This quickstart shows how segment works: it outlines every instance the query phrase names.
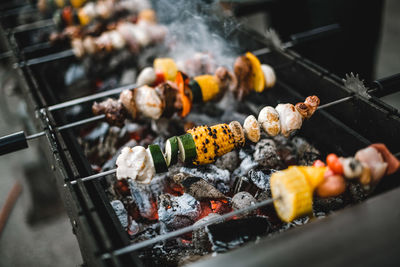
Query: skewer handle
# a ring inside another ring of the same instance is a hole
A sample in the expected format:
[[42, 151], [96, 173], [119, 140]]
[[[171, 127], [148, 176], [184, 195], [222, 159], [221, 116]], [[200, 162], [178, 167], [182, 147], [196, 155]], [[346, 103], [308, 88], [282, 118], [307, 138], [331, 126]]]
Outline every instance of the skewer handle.
[[0, 155], [4, 155], [13, 152], [23, 149], [28, 148], [28, 146], [27, 139], [24, 132], [20, 131], [3, 137], [0, 137]]
[[393, 75], [388, 77], [376, 80], [372, 83], [381, 91], [385, 91], [385, 95], [387, 93], [396, 92], [400, 90], [400, 73]]
[[339, 24], [331, 24], [324, 26], [320, 27], [307, 31], [291, 35], [290, 37], [291, 41], [292, 39], [293, 45], [298, 44], [309, 41], [320, 39], [320, 38], [340, 31], [340, 27]]

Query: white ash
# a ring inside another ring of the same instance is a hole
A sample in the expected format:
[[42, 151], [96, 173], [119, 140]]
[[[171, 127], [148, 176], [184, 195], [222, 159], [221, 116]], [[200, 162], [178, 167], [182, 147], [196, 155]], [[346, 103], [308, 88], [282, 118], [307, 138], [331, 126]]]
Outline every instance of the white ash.
[[254, 156], [254, 160], [256, 161], [262, 166], [270, 168], [275, 168], [280, 165], [280, 161], [281, 161], [277, 153], [277, 148], [274, 141], [270, 139], [263, 139], [257, 143], [255, 147], [255, 151], [253, 155]]
[[276, 172], [277, 171], [272, 169], [264, 170], [257, 170], [253, 169], [249, 171], [248, 176], [249, 180], [253, 182], [258, 188], [265, 191], [270, 192], [270, 180], [272, 173]]
[[238, 168], [233, 171], [232, 176], [235, 180], [238, 177], [247, 176], [248, 172], [254, 168], [258, 166], [258, 163], [253, 160], [251, 156], [247, 156], [247, 157], [243, 159]]
[[123, 228], [127, 228], [128, 226], [128, 215], [126, 210], [123, 204], [120, 200], [114, 200], [110, 202]]
[[200, 202], [188, 194], [186, 193], [180, 196], [175, 196], [167, 194], [160, 195], [158, 203], [158, 211], [159, 221], [163, 223], [168, 230], [175, 230], [187, 226], [192, 225], [196, 220], [199, 216], [201, 212]]
[[279, 231], [279, 232], [283, 232], [291, 228], [294, 228], [305, 224], [308, 223], [310, 218], [308, 216], [293, 220], [292, 222], [283, 224], [283, 225]]
[[215, 164], [218, 168], [223, 169], [230, 170], [228, 171], [233, 172], [237, 167], [239, 163], [238, 151], [234, 150], [218, 158]]
[[138, 223], [134, 220], [133, 219], [130, 223], [129, 228], [128, 226], [128, 231], [129, 235], [134, 235], [138, 233], [140, 229], [140, 227]]
[[104, 122], [103, 121], [100, 125], [95, 128], [88, 134], [82, 140], [90, 143], [97, 142], [102, 142], [106, 135], [110, 127], [108, 123]]
[[[232, 208], [235, 210], [240, 210], [255, 205], [257, 201], [256, 200], [251, 194], [245, 191], [241, 191], [243, 192], [238, 192], [238, 193], [234, 195], [231, 201], [232, 205]], [[247, 215], [253, 212], [247, 212], [246, 215]]]
[[136, 80], [137, 73], [136, 69], [130, 68], [131, 69], [127, 69], [122, 72], [121, 78], [119, 83], [122, 85], [129, 84], [134, 84]]
[[192, 176], [201, 178], [211, 184], [215, 187], [220, 191], [225, 194], [229, 192], [230, 186], [230, 174], [228, 170], [223, 170], [214, 165], [210, 164], [202, 166], [198, 167], [192, 168], [187, 167], [183, 167], [180, 169], [180, 173], [183, 173], [188, 174]]
[[138, 209], [142, 217], [149, 219], [154, 219], [154, 215], [156, 211], [156, 207], [153, 204], [157, 199], [158, 196], [164, 192], [166, 180], [166, 175], [165, 174], [161, 175], [156, 175], [153, 179], [150, 184], [146, 184], [138, 183], [131, 179], [128, 179], [129, 187], [131, 192], [132, 198]]
[[246, 144], [246, 146], [240, 149], [239, 152], [239, 159], [243, 160], [245, 158], [249, 156], [253, 156], [254, 151], [255, 149], [255, 145], [253, 144]]
[[153, 144], [159, 145], [159, 146], [161, 150], [161, 151], [165, 151], [165, 143], [166, 139], [162, 136], [160, 136], [156, 137], [153, 141]]

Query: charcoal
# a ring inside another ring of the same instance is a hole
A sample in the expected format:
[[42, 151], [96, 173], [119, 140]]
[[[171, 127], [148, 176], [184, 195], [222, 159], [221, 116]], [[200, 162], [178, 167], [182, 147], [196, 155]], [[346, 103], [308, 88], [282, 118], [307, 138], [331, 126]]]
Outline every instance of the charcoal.
[[[234, 195], [231, 201], [232, 203], [232, 208], [235, 210], [239, 210], [244, 209], [256, 204], [257, 201], [256, 200], [250, 193], [246, 192], [239, 192]], [[255, 213], [253, 212], [248, 212], [243, 215], [247, 215], [245, 216]]]
[[95, 128], [88, 134], [83, 138], [83, 140], [92, 144], [96, 142], [98, 142], [104, 138], [109, 130], [110, 127], [108, 123], [104, 122], [103, 121], [100, 125]]
[[277, 153], [283, 164], [284, 165], [280, 168], [285, 168], [291, 165], [296, 165], [298, 160], [297, 157], [297, 153], [296, 148], [293, 144], [289, 138], [286, 138], [282, 136], [275, 136], [274, 139], [276, 145], [277, 151]]
[[358, 203], [361, 202], [366, 199], [368, 195], [368, 191], [364, 190], [362, 186], [357, 182], [355, 183], [349, 183], [348, 186], [348, 193], [350, 194], [352, 202]]
[[116, 164], [116, 161], [121, 152], [124, 147], [133, 147], [137, 145], [137, 144], [136, 140], [133, 139], [129, 141], [117, 150], [117, 151], [112, 158], [107, 161], [106, 162], [102, 167], [101, 172], [107, 171], [115, 168]]
[[128, 181], [133, 201], [136, 205], [139, 211], [141, 216], [147, 219], [152, 220], [157, 219], [157, 210], [156, 201], [158, 196], [164, 191], [165, 183], [165, 175], [157, 175], [151, 182], [150, 184], [142, 184], [138, 183], [131, 179], [128, 179]]
[[244, 176], [239, 176], [241, 177], [236, 177], [233, 186], [233, 194], [235, 194], [242, 191], [252, 191], [253, 187], [253, 183], [249, 181], [249, 179], [248, 178]]
[[181, 173], [174, 175], [173, 179], [175, 183], [182, 185], [184, 189], [185, 193], [186, 193], [192, 196], [196, 199], [200, 201], [200, 200], [215, 199], [224, 199], [227, 197], [219, 191], [213, 186], [201, 178], [188, 175], [186, 174]]
[[271, 228], [269, 223], [267, 219], [263, 217], [245, 217], [247, 218], [242, 218], [228, 221], [223, 223], [215, 224], [207, 226], [206, 230], [208, 233], [209, 239], [212, 245], [212, 250], [216, 252], [224, 252], [237, 247], [247, 242], [256, 240], [257, 238], [270, 232]]
[[181, 196], [175, 196], [167, 194], [160, 195], [158, 203], [158, 214], [159, 220], [166, 227], [167, 231], [175, 230], [187, 226], [192, 225], [200, 215], [201, 210], [200, 206], [200, 202], [188, 194], [185, 193]]
[[[193, 236], [192, 238], [194, 246], [199, 253], [203, 253], [211, 251], [211, 247], [212, 245], [209, 240], [208, 235], [204, 227], [201, 228], [197, 229], [193, 232]], [[216, 224], [217, 223], [223, 222], [223, 220], [222, 216], [216, 213], [210, 213], [205, 217], [197, 221], [194, 225], [195, 226], [205, 223], [211, 220], [217, 220]]]
[[313, 204], [313, 208], [314, 212], [321, 212], [328, 213], [331, 211], [337, 210], [343, 208], [345, 205], [345, 203], [342, 195], [337, 197], [325, 198], [314, 198]]
[[123, 204], [120, 200], [114, 200], [110, 202], [123, 228], [127, 228], [128, 226], [128, 215], [126, 210]]
[[136, 221], [132, 220], [129, 225], [128, 230], [128, 234], [132, 236], [133, 235], [137, 234], [140, 230], [140, 226], [139, 225]]
[[144, 226], [143, 225], [142, 223], [140, 226], [140, 232], [135, 235], [130, 235], [131, 238], [133, 243], [139, 243], [153, 238], [159, 235], [160, 228], [159, 226], [161, 225], [157, 224], [153, 224]]
[[270, 192], [270, 180], [272, 173], [276, 172], [276, 170], [272, 169], [267, 169], [259, 170], [253, 169], [248, 172], [248, 177], [250, 181], [260, 189], [265, 191]]
[[161, 151], [165, 151], [165, 145], [166, 139], [164, 137], [160, 136], [156, 137], [153, 141], [153, 144], [159, 145], [159, 146], [161, 150]]
[[291, 228], [295, 228], [296, 227], [301, 226], [309, 222], [310, 218], [307, 216], [305, 217], [299, 218], [292, 221], [293, 222], [283, 224], [283, 225], [279, 231], [281, 231], [279, 232], [285, 231]]
[[244, 158], [237, 169], [236, 168], [232, 174], [233, 178], [237, 179], [236, 178], [238, 177], [247, 176], [247, 175], [249, 171], [257, 166], [258, 166], [258, 164], [257, 162], [253, 160], [251, 156], [248, 156]]
[[206, 165], [192, 168], [186, 167], [182, 167], [180, 170], [181, 173], [189, 174], [190, 176], [202, 178], [206, 181], [211, 184], [224, 194], [230, 191], [230, 174], [228, 170], [223, 170], [219, 168], [214, 165], [208, 164], [210, 165]]
[[193, 257], [197, 255], [194, 248], [191, 244], [187, 244], [183, 242], [179, 239], [171, 239], [164, 242], [160, 242], [156, 244], [149, 248], [145, 248], [138, 251], [139, 256], [145, 266], [179, 266], [183, 259], [187, 259]]
[[292, 141], [297, 151], [298, 163], [296, 164], [301, 165], [308, 166], [312, 165], [314, 161], [318, 159], [320, 156], [320, 152], [311, 145], [304, 139], [299, 137], [294, 137]]
[[281, 161], [277, 153], [277, 149], [275, 143], [272, 139], [263, 139], [258, 142], [255, 147], [255, 151], [253, 155], [254, 156], [254, 160], [260, 164], [262, 166], [269, 168], [275, 168], [280, 165], [280, 161]]
[[245, 158], [249, 156], [251, 156], [252, 158], [255, 149], [255, 145], [253, 144], [251, 144], [247, 143], [246, 145], [239, 150], [239, 159], [243, 160]]
[[215, 164], [218, 168], [223, 169], [230, 170], [228, 171], [233, 172], [237, 167], [239, 163], [239, 161], [238, 154], [236, 150], [234, 150], [218, 158]]

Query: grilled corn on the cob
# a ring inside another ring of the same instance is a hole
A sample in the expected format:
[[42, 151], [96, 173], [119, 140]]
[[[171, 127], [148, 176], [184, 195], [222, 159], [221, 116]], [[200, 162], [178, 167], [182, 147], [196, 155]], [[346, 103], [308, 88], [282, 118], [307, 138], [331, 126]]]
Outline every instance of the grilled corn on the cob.
[[272, 174], [270, 182], [272, 195], [274, 199], [274, 205], [277, 213], [281, 220], [285, 222], [289, 222], [299, 217], [312, 213], [312, 198], [313, 192], [305, 174], [297, 168], [292, 168]]
[[211, 163], [215, 161], [217, 156], [221, 156], [233, 150], [235, 146], [234, 141], [234, 137], [228, 125], [226, 124], [219, 124], [211, 127], [205, 126], [200, 126], [186, 131], [191, 134], [195, 143], [196, 148], [197, 156], [193, 161], [194, 165], [199, 165]]

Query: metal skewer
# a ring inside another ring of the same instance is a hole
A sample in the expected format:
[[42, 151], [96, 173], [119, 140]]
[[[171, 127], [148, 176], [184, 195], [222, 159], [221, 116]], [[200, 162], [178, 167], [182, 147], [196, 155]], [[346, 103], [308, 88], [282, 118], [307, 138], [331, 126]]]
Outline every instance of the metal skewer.
[[[77, 184], [78, 180], [84, 182], [101, 178], [111, 174], [113, 174], [117, 172], [117, 168], [111, 170], [94, 174], [86, 177], [76, 180], [69, 182], [72, 184]], [[319, 110], [333, 106], [350, 100], [355, 96], [348, 96], [328, 103], [320, 106], [316, 109]], [[69, 128], [73, 126], [72, 123], [71, 124], [59, 127], [58, 129], [65, 128]], [[78, 125], [85, 124], [81, 122], [83, 121], [80, 121], [76, 122]]]
[[[24, 132], [21, 131], [4, 137], [0, 138], [0, 155], [8, 154], [8, 153], [23, 149], [28, 147], [27, 141], [43, 136], [46, 133], [42, 132], [37, 133], [26, 137]], [[54, 110], [63, 108], [80, 103], [116, 93], [132, 87], [131, 85], [127, 85], [129, 86], [117, 88], [113, 90], [69, 101], [49, 107], [48, 110]], [[386, 90], [386, 88], [391, 88], [399, 83], [400, 83], [400, 73], [392, 76], [378, 80], [374, 81], [375, 88], [374, 88], [362, 93], [366, 95], [371, 92]], [[81, 125], [101, 120], [105, 118], [105, 115], [99, 115], [94, 117], [85, 119], [67, 124], [56, 128], [59, 131], [75, 127]], [[343, 103], [352, 99], [356, 96], [362, 94], [359, 92], [354, 94], [322, 105], [317, 108], [319, 110], [327, 108], [338, 104]], [[254, 112], [258, 112], [256, 106]]]
[[[28, 144], [27, 141], [35, 139], [45, 135], [45, 131], [40, 132], [30, 135], [26, 136], [24, 132], [20, 131], [0, 138], [0, 155], [2, 155], [17, 151], [23, 149], [28, 148]], [[54, 128], [59, 131], [69, 129], [74, 127], [101, 120], [105, 118], [104, 114], [85, 119], [74, 122]]]

